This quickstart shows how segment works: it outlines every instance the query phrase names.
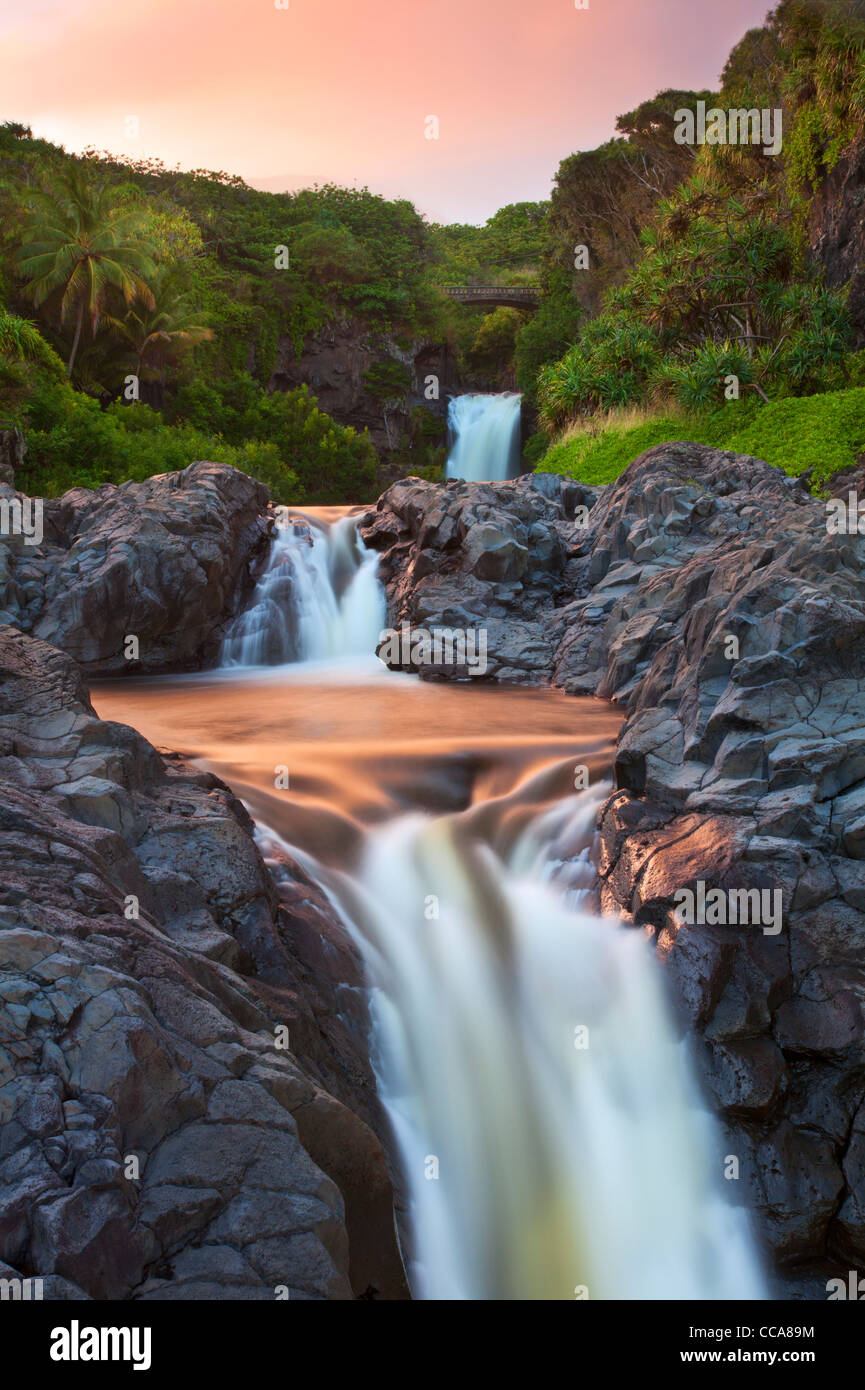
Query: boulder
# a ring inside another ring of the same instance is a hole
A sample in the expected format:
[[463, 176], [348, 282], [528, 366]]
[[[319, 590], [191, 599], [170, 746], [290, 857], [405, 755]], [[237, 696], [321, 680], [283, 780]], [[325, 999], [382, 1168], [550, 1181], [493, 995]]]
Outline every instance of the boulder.
[[0, 633], [0, 1261], [14, 1273], [44, 1277], [46, 1297], [106, 1299], [273, 1299], [278, 1296], [303, 1299], [402, 1298], [407, 1291], [394, 1233], [392, 1193], [379, 1132], [384, 1132], [368, 1057], [366, 1009], [358, 956], [324, 897], [287, 855], [271, 874], [254, 842], [249, 816], [224, 784], [175, 757], [163, 757], [132, 729], [97, 720], [78, 666], [57, 649], [5, 626]]
[[264, 486], [227, 465], [198, 462], [179, 472], [149, 478], [145, 482], [103, 486], [92, 492], [80, 487], [44, 504], [44, 538], [39, 546], [1, 543], [0, 577], [3, 581], [0, 620], [30, 633], [69, 653], [88, 674], [111, 675], [171, 669], [194, 669], [214, 662], [222, 632], [241, 602], [253, 567], [266, 549], [269, 525], [265, 514], [270, 495]]

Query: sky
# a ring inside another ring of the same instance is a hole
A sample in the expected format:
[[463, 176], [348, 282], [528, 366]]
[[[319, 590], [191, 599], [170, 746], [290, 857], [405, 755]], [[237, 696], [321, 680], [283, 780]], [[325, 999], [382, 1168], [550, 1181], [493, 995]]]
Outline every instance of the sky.
[[766, 16], [769, 0], [590, 0], [583, 10], [572, 0], [134, 0], [0, 0], [0, 120], [19, 120], [75, 153], [89, 146], [192, 168], [223, 169], [272, 192], [329, 182], [366, 186], [389, 197], [406, 197], [434, 221], [480, 223], [506, 203], [546, 198], [560, 160], [576, 150], [592, 148], [615, 133], [615, 117], [666, 87], [713, 88], [732, 45]]

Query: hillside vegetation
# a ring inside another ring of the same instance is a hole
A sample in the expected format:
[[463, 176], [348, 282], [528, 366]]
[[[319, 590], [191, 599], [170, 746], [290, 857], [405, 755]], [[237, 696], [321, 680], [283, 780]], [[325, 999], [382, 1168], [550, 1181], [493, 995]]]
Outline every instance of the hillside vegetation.
[[324, 415], [308, 389], [271, 390], [280, 351], [296, 354], [326, 325], [351, 322], [380, 352], [364, 377], [369, 395], [387, 402], [412, 390], [411, 374], [392, 351], [427, 341], [449, 343], [460, 366], [493, 372], [512, 350], [520, 315], [470, 310], [445, 299], [439, 286], [494, 275], [526, 278], [539, 247], [544, 205], [526, 204], [502, 210], [484, 227], [431, 227], [406, 200], [390, 201], [364, 190], [325, 185], [293, 194], [260, 193], [226, 172], [169, 170], [155, 160], [122, 161], [94, 150], [76, 158], [11, 121], [0, 132], [0, 422], [24, 428], [29, 449], [21, 487], [46, 495], [73, 485], [142, 478], [204, 456], [236, 464], [266, 481], [281, 501], [338, 502], [375, 496], [378, 460], [368, 434]]
[[[19, 485], [37, 494], [146, 477], [203, 456], [233, 463], [265, 481], [284, 502], [364, 502], [401, 470], [439, 477], [444, 454], [443, 406], [423, 397], [423, 351], [447, 364], [452, 389], [523, 389], [535, 410], [539, 431], [525, 449], [525, 463], [600, 481], [664, 433], [739, 448], [742, 440], [790, 470], [813, 469], [815, 482], [852, 463], [863, 447], [857, 421], [865, 382], [865, 227], [865, 0], [782, 0], [763, 28], [749, 31], [729, 56], [716, 93], [667, 89], [619, 117], [614, 139], [562, 161], [549, 203], [520, 202], [501, 209], [482, 227], [429, 225], [409, 202], [327, 184], [285, 195], [260, 192], [222, 171], [168, 169], [155, 160], [128, 161], [91, 150], [77, 158], [11, 121], [0, 127], [0, 424], [23, 428], [29, 448]], [[681, 143], [681, 113], [699, 104], [781, 114], [784, 135], [774, 156], [756, 144]], [[363, 413], [331, 393], [326, 414], [307, 385], [304, 353], [329, 331], [342, 333], [345, 355], [363, 349]], [[461, 306], [442, 294], [443, 285], [540, 283], [538, 311]], [[392, 446], [387, 415], [395, 408], [407, 426]]]
[[[736, 46], [723, 72], [719, 93], [666, 92], [619, 120], [620, 137], [594, 152], [572, 156], [559, 168], [543, 256], [545, 296], [537, 319], [516, 341], [521, 385], [535, 398], [543, 437], [532, 441], [527, 457], [538, 467], [572, 471], [587, 481], [606, 481], [648, 442], [680, 437], [755, 452], [796, 472], [813, 465], [819, 478], [853, 462], [863, 446], [861, 429], [864, 321], [851, 307], [848, 283], [831, 283], [813, 234], [814, 214], [836, 170], [865, 167], [865, 5], [859, 0], [783, 0], [762, 29], [752, 31]], [[780, 112], [784, 123], [780, 153], [767, 156], [761, 144], [678, 144], [676, 113], [701, 101], [719, 108]], [[639, 427], [623, 430], [610, 423], [610, 411], [642, 411]], [[588, 248], [588, 269], [573, 268], [570, 258], [579, 243]], [[544, 455], [545, 441], [562, 439]], [[829, 392], [820, 405], [807, 402]]]

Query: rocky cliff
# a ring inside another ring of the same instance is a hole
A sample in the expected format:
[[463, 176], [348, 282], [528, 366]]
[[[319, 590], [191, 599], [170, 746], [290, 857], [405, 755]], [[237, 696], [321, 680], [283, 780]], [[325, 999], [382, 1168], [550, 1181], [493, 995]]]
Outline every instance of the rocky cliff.
[[[350, 317], [334, 320], [307, 338], [299, 355], [292, 340], [285, 336], [278, 341], [276, 365], [268, 383], [268, 389], [285, 391], [307, 384], [323, 410], [341, 425], [350, 425], [359, 430], [368, 429], [376, 449], [385, 456], [413, 442], [411, 412], [419, 406], [444, 426], [447, 410], [447, 395], [463, 389], [452, 356], [444, 344], [417, 341], [412, 343], [399, 342], [387, 336], [372, 334], [367, 325]], [[403, 370], [404, 384], [388, 394], [374, 384], [374, 369], [383, 362]], [[438, 399], [428, 400], [424, 385], [431, 374], [438, 380]]]
[[267, 869], [255, 845], [246, 813], [222, 782], [173, 756], [163, 757], [134, 730], [96, 718], [78, 668], [59, 650], [6, 627], [0, 633], [0, 1276], [43, 1275], [45, 1297], [60, 1299], [340, 1299], [406, 1296], [393, 1230], [393, 1196], [376, 1128], [380, 1122], [367, 1055], [365, 1006], [359, 960], [321, 893], [290, 860]]
[[[392, 624], [487, 628], [491, 679], [550, 681], [568, 691], [615, 699], [627, 709], [616, 765], [617, 790], [601, 814], [603, 904], [648, 932], [666, 969], [683, 1021], [696, 1034], [705, 1085], [725, 1120], [727, 1149], [780, 1267], [796, 1271], [865, 1263], [865, 651], [865, 536], [827, 533], [826, 508], [798, 483], [761, 461], [686, 444], [649, 450], [603, 491], [542, 475], [498, 485], [401, 483], [391, 488], [364, 522], [367, 542], [381, 550]], [[699, 891], [766, 890], [782, 903], [782, 929], [683, 920], [679, 890]], [[442, 668], [436, 676], [466, 675], [457, 668]]]
[[26, 454], [26, 445], [22, 432], [15, 428], [0, 428], [0, 484], [4, 484], [11, 488], [14, 487], [16, 473], [23, 465]]
[[809, 241], [809, 257], [820, 270], [828, 287], [837, 290], [849, 285], [848, 304], [857, 347], [865, 346], [865, 139], [859, 138], [853, 142], [823, 182], [810, 208]]

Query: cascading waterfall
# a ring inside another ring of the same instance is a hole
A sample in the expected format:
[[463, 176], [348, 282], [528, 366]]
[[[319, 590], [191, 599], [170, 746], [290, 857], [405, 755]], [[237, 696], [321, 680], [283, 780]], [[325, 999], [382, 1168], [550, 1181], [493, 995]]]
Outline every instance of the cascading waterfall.
[[449, 403], [448, 422], [454, 441], [447, 463], [447, 477], [476, 481], [504, 481], [518, 476], [520, 469], [520, 438], [521, 396], [513, 393], [498, 394], [470, 394], [454, 397]]
[[356, 517], [343, 515], [332, 521], [312, 511], [304, 513], [279, 508], [276, 518], [276, 531], [266, 565], [247, 607], [235, 619], [221, 647], [221, 667], [275, 666], [286, 663], [317, 662], [343, 657], [373, 655], [384, 621], [384, 598], [376, 575], [378, 556], [364, 547], [357, 533]]
[[[201, 688], [171, 707], [173, 737], [182, 708], [197, 725], [201, 755], [246, 799], [277, 881], [287, 852], [325, 889], [362, 951], [370, 979], [375, 1067], [381, 1096], [392, 1121], [410, 1206], [405, 1252], [414, 1295], [432, 1299], [723, 1299], [764, 1297], [764, 1285], [744, 1211], [729, 1204], [717, 1129], [700, 1100], [688, 1052], [675, 1034], [657, 968], [643, 934], [599, 916], [594, 900], [594, 826], [605, 785], [570, 793], [573, 754], [531, 752], [533, 717], [526, 723], [525, 766], [512, 771], [521, 742], [510, 703], [505, 729], [488, 721], [516, 692], [485, 696], [483, 735], [448, 739], [448, 700], [472, 700], [472, 692], [438, 692], [434, 728], [444, 736], [433, 748], [415, 720], [422, 683], [376, 670], [328, 667], [316, 678], [315, 663], [373, 651], [386, 617], [375, 554], [364, 550], [351, 514], [281, 511], [265, 572], [223, 644], [224, 666], [253, 668], [234, 678], [243, 698], [233, 725], [227, 709], [225, 670], [212, 680], [212, 721]], [[466, 397], [451, 402], [457, 440], [449, 465], [450, 476], [493, 479], [511, 476], [519, 433], [519, 396]], [[285, 728], [295, 741], [291, 793], [275, 800], [269, 774], [284, 752], [272, 731]], [[291, 662], [296, 676], [306, 663], [320, 687], [311, 716], [309, 689], [283, 672], [276, 688], [259, 669]], [[406, 812], [448, 796], [453, 776], [462, 810]], [[569, 705], [566, 746], [579, 743]], [[469, 707], [462, 703], [450, 722], [460, 732]], [[588, 747], [593, 715], [583, 712]]]
[[[401, 1154], [411, 1204], [410, 1275], [415, 1296], [430, 1299], [724, 1299], [764, 1297], [764, 1288], [745, 1213], [727, 1203], [714, 1124], [700, 1102], [689, 1058], [674, 1032], [658, 973], [643, 935], [598, 917], [589, 906], [595, 819], [606, 788], [602, 785], [537, 812], [514, 835], [475, 837], [471, 812], [446, 817], [403, 816], [368, 834], [356, 873], [329, 872], [294, 846], [291, 852], [327, 887], [364, 953], [371, 980], [377, 1076]], [[503, 828], [515, 806], [503, 797], [497, 824]], [[262, 827], [260, 837], [265, 856], [279, 838]]]

